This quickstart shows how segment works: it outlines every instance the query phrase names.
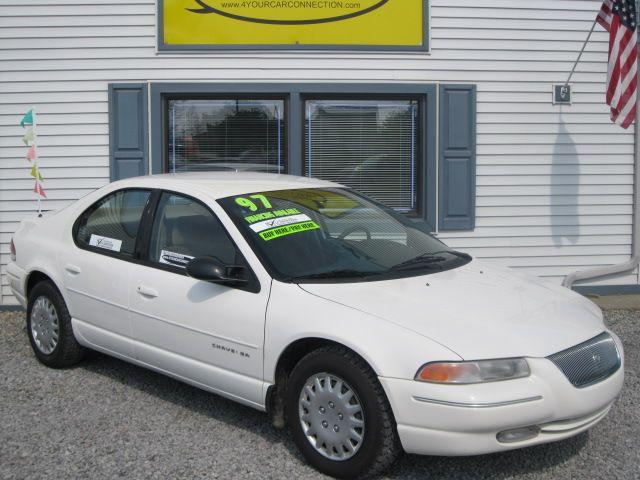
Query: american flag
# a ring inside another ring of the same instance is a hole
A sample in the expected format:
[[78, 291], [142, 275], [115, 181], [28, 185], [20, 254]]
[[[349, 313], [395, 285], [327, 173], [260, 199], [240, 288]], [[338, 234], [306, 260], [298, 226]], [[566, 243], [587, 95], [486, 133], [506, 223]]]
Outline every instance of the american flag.
[[605, 0], [596, 20], [609, 32], [609, 55], [606, 102], [611, 108], [611, 120], [626, 129], [632, 124], [636, 116], [637, 89], [638, 77], [637, 22], [635, 0]]

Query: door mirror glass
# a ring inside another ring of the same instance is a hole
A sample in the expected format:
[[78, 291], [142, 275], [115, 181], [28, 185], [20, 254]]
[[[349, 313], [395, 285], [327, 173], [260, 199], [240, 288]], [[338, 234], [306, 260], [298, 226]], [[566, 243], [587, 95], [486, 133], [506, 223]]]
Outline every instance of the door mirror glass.
[[245, 266], [227, 265], [223, 263], [215, 257], [204, 256], [195, 258], [189, 261], [186, 267], [187, 274], [193, 278], [204, 281], [215, 283], [222, 283], [228, 285], [238, 285], [247, 283]]

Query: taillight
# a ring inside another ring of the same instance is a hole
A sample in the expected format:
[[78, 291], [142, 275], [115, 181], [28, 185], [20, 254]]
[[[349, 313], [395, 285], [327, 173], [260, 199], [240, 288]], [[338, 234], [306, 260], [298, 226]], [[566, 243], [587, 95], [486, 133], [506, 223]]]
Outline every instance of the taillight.
[[16, 250], [15, 245], [13, 239], [11, 239], [10, 244], [10, 257], [11, 261], [15, 262], [16, 260]]

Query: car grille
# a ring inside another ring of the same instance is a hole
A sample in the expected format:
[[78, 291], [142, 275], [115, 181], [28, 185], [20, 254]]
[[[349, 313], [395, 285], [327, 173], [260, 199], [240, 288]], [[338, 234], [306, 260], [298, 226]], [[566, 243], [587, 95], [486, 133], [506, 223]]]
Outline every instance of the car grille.
[[605, 332], [582, 343], [547, 357], [559, 368], [573, 385], [578, 388], [583, 388], [604, 380], [617, 371], [621, 364], [620, 356], [615, 343], [610, 334]]

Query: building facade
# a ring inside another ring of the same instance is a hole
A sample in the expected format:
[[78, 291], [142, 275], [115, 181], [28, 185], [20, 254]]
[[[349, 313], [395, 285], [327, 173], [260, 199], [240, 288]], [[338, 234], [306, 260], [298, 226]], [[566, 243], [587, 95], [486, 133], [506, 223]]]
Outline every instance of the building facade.
[[[390, 0], [368, 13], [397, 33], [404, 31], [399, 19], [385, 15], [385, 7], [407, 1], [423, 7], [418, 44], [415, 19], [406, 27], [407, 37], [380, 33], [380, 46], [349, 44], [351, 36], [334, 32], [338, 41], [320, 41], [315, 37], [296, 45], [238, 45], [234, 39], [213, 48], [202, 47], [200, 40], [185, 44], [165, 20], [178, 0], [1, 0], [0, 5], [0, 231], [1, 305], [13, 304], [6, 277], [10, 238], [22, 219], [35, 213], [36, 204], [19, 122], [28, 107], [37, 111], [39, 162], [47, 195], [41, 206], [54, 211], [112, 180], [133, 175], [191, 170], [246, 169], [316, 176], [346, 183], [426, 224], [448, 245], [483, 258], [558, 282], [574, 270], [623, 262], [631, 256], [635, 138], [633, 128], [625, 130], [611, 123], [605, 101], [608, 37], [597, 25], [572, 78], [572, 104], [559, 106], [552, 101], [553, 85], [565, 82], [600, 7], [600, 0], [457, 0]], [[586, 283], [591, 286], [638, 286], [638, 272]], [[185, 3], [219, 6], [219, 1]]]

